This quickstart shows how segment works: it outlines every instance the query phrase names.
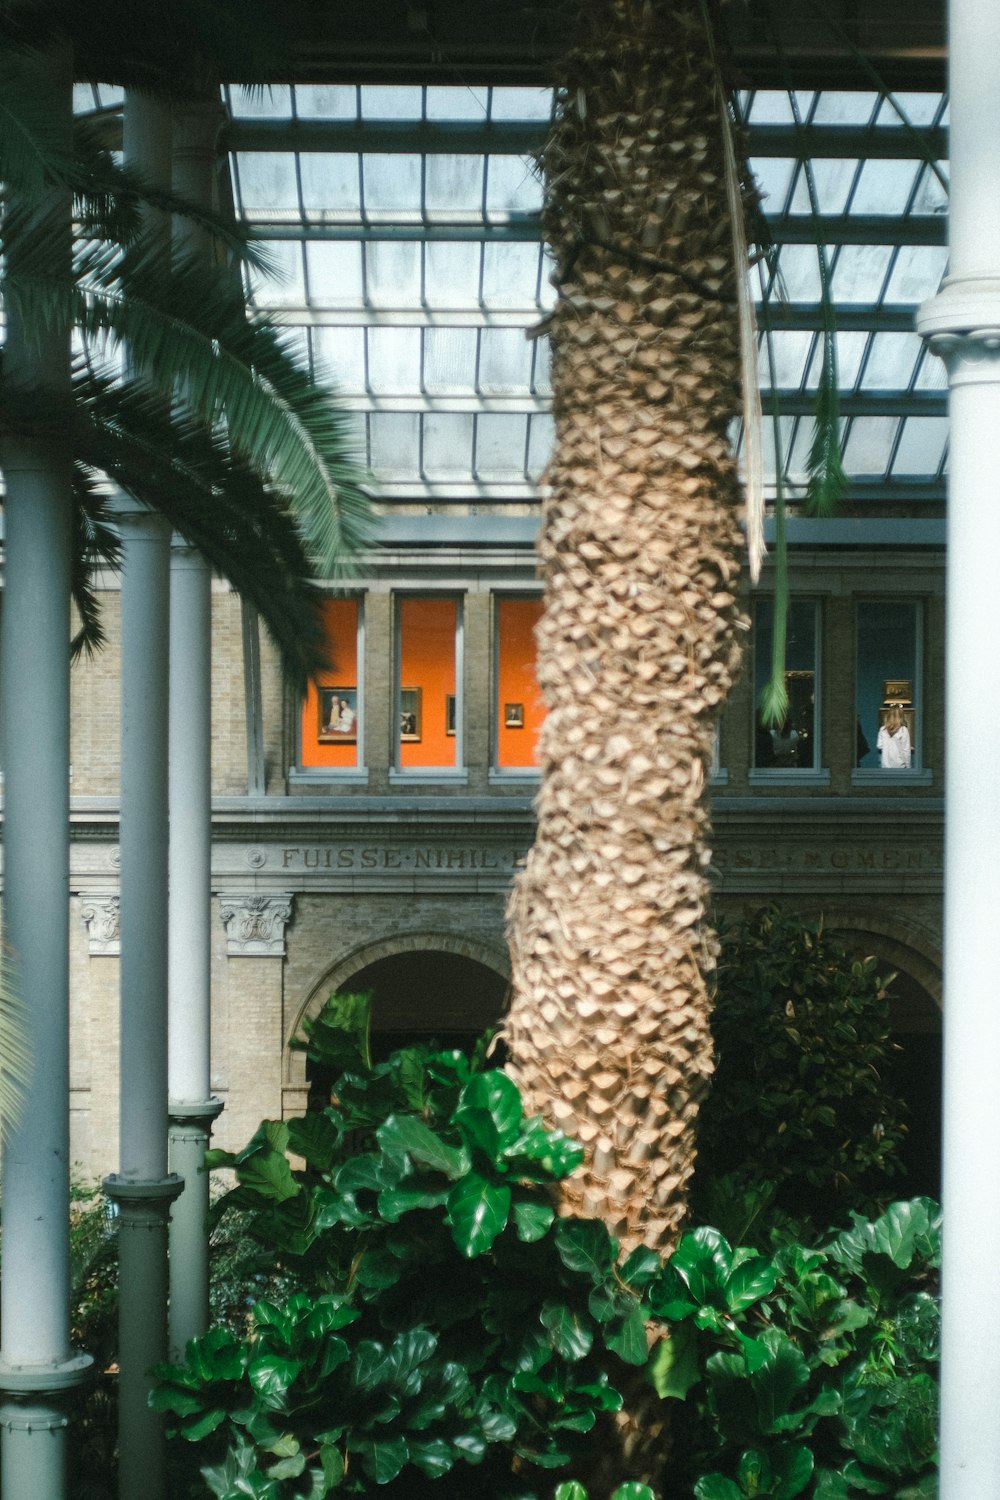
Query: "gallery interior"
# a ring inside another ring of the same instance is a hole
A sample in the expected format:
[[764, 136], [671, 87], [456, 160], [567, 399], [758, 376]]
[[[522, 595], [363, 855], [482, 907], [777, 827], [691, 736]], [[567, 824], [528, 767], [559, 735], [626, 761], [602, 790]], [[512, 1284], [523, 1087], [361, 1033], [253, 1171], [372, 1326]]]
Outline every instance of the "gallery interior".
[[[333, 990], [373, 990], [376, 1045], [414, 1038], [465, 1041], [497, 1023], [511, 980], [504, 930], [507, 889], [532, 840], [543, 702], [535, 672], [535, 630], [544, 602], [535, 548], [554, 433], [546, 329], [556, 296], [541, 227], [543, 185], [537, 163], [552, 116], [561, 27], [558, 6], [386, 0], [364, 9], [336, 2], [286, 8], [287, 53], [276, 77], [224, 81], [220, 97], [189, 112], [212, 202], [245, 225], [274, 268], [250, 277], [248, 304], [275, 318], [292, 346], [337, 387], [378, 516], [373, 543], [345, 576], [327, 580], [325, 616], [333, 665], [300, 695], [284, 680], [278, 654], [252, 607], [218, 577], [209, 582], [201, 639], [189, 648], [209, 674], [210, 724], [191, 730], [211, 759], [210, 844], [203, 886], [211, 919], [176, 964], [200, 964], [211, 1024], [185, 1088], [187, 1043], [170, 1038], [171, 1133], [239, 1148], [262, 1118], [298, 1114], [321, 1086], [290, 1043]], [[758, 582], [744, 581], [745, 667], [719, 722], [710, 780], [715, 913], [723, 920], [774, 902], [824, 925], [894, 975], [891, 1016], [910, 1113], [909, 1164], [914, 1192], [939, 1193], [944, 846], [946, 496], [950, 463], [947, 366], [916, 324], [949, 275], [949, 104], [942, 6], [927, 0], [869, 6], [789, 0], [764, 22], [753, 5], [725, 8], [738, 116], [770, 248], [750, 270], [758, 323], [768, 550]], [[69, 1142], [74, 1170], [86, 1181], [115, 1176], [128, 1062], [118, 1051], [125, 943], [119, 896], [128, 859], [122, 831], [124, 653], [132, 634], [121, 576], [108, 570], [97, 577], [107, 647], [73, 664], [70, 706]], [[803, 503], [829, 319], [833, 319], [845, 496], [832, 517], [809, 516]], [[783, 724], [763, 724], [758, 701], [772, 671], [778, 524], [786, 531], [790, 596], [784, 676], [789, 706]], [[119, 145], [124, 89], [93, 76], [74, 84], [74, 109]], [[190, 726], [183, 682], [171, 692], [170, 750]], [[3, 1384], [15, 1406], [26, 1399], [7, 1352]], [[172, 569], [203, 573], [177, 539]], [[731, 440], [744, 462], [744, 422], [734, 419]]]

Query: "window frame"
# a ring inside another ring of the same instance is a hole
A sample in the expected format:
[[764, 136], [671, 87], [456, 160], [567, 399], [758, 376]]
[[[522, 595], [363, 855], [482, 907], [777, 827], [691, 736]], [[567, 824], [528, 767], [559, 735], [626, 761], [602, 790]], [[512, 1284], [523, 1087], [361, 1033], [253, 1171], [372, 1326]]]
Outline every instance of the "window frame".
[[812, 737], [814, 744], [812, 765], [806, 766], [757, 766], [755, 762], [759, 707], [758, 668], [760, 659], [759, 646], [758, 611], [762, 604], [769, 604], [772, 611], [771, 629], [773, 633], [774, 592], [760, 592], [753, 597], [751, 634], [752, 644], [752, 710], [748, 778], [750, 786], [829, 786], [831, 773], [824, 763], [825, 746], [824, 735], [823, 696], [825, 682], [824, 659], [825, 638], [824, 633], [825, 614], [823, 597], [817, 594], [793, 595], [789, 602], [789, 609], [807, 605], [813, 609], [813, 656], [814, 692]]

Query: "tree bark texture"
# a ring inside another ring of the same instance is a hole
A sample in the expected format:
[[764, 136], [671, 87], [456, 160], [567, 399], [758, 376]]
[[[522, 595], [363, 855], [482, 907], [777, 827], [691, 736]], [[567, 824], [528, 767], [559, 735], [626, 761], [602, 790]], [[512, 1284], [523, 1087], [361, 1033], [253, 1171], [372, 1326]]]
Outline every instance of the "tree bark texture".
[[739, 663], [737, 480], [726, 431], [738, 407], [738, 327], [719, 104], [702, 6], [695, 0], [585, 0], [576, 41], [565, 61], [558, 114], [543, 160], [547, 198], [545, 225], [560, 293], [551, 321], [556, 439], [540, 546], [547, 601], [539, 632], [539, 680], [547, 704], [536, 842], [515, 882], [508, 914], [515, 990], [506, 1029], [512, 1071], [532, 1108], [586, 1144], [586, 1165], [565, 1188], [567, 1211], [602, 1217], [624, 1242], [668, 1249], [678, 1234], [695, 1153], [694, 1121], [712, 1069], [708, 990], [716, 944], [705, 924], [709, 820], [705, 786], [716, 720]]

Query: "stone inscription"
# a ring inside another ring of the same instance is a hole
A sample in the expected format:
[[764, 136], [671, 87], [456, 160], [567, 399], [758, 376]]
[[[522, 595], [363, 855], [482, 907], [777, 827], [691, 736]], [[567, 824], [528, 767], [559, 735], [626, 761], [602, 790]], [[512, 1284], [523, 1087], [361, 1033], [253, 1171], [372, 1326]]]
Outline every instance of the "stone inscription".
[[281, 849], [281, 868], [290, 871], [461, 871], [513, 871], [520, 856], [516, 850], [500, 848], [433, 846], [400, 847], [396, 846], [368, 847], [292, 846]]
[[738, 846], [713, 850], [712, 862], [719, 871], [776, 871], [893, 872], [941, 872], [943, 865], [943, 852], [935, 849], [904, 849], [888, 847], [876, 849], [862, 847], [802, 848], [787, 848]]

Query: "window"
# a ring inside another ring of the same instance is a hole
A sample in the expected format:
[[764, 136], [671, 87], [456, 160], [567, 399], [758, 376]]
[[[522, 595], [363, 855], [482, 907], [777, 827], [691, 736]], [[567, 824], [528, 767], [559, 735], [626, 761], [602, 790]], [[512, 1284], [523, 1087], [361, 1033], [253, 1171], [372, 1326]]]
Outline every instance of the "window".
[[462, 704], [457, 685], [460, 680], [461, 610], [457, 598], [403, 597], [397, 603], [396, 762], [399, 770], [457, 770], [462, 764]]
[[542, 614], [542, 599], [535, 597], [499, 598], [496, 605], [495, 630], [494, 764], [498, 772], [537, 771], [536, 751], [539, 731], [545, 715], [545, 707], [537, 684], [535, 628]]
[[904, 600], [861, 601], [857, 607], [857, 668], [856, 687], [857, 753], [856, 766], [859, 772], [871, 772], [881, 777], [891, 772], [905, 773], [920, 769], [923, 750], [923, 731], [921, 699], [921, 604]]
[[788, 699], [788, 709], [784, 722], [776, 725], [763, 724], [760, 714], [761, 695], [771, 676], [774, 629], [774, 602], [772, 598], [759, 598], [754, 605], [754, 700], [755, 704], [753, 769], [771, 774], [794, 774], [819, 770], [819, 652], [818, 605], [816, 601], [792, 600], [788, 612], [784, 680]]
[[332, 666], [314, 682], [310, 682], [301, 713], [301, 763], [303, 768], [331, 771], [355, 771], [361, 764], [363, 695], [359, 665], [362, 659], [359, 643], [362, 614], [359, 598], [328, 599], [323, 606]]

